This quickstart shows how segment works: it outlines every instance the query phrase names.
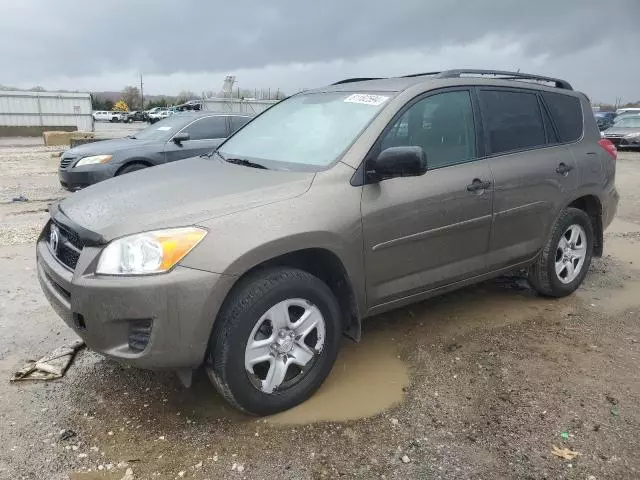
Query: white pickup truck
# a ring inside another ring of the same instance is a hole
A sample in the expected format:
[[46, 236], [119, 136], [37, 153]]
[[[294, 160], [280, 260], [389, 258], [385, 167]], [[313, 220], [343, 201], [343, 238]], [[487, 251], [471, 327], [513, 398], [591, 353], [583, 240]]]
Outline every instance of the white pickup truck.
[[124, 121], [127, 117], [126, 113], [122, 112], [114, 111], [93, 111], [93, 117], [95, 121], [100, 121], [117, 122]]

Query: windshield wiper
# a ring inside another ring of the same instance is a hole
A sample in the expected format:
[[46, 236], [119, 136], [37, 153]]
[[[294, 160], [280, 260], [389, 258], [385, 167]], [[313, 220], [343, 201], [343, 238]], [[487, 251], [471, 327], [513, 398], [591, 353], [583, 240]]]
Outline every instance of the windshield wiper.
[[248, 167], [262, 169], [269, 169], [263, 165], [249, 160], [237, 158], [226, 158], [216, 150], [215, 153], [225, 162]]
[[244, 159], [235, 158], [231, 158], [229, 159], [225, 159], [226, 162], [238, 165], [255, 168], [262, 169], [268, 169], [267, 167], [261, 164]]
[[129, 135], [125, 138], [136, 139], [138, 138], [134, 135]]

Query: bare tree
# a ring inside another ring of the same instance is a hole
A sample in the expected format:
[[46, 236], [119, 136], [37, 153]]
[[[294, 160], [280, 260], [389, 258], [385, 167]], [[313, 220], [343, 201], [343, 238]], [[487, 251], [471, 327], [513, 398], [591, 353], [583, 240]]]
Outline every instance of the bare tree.
[[178, 94], [177, 98], [177, 102], [180, 103], [184, 103], [192, 99], [198, 98], [198, 95], [195, 93], [187, 90], [183, 90]]
[[140, 104], [140, 91], [138, 87], [132, 86], [126, 86], [121, 92], [121, 96], [125, 103], [129, 106], [130, 110], [139, 110]]

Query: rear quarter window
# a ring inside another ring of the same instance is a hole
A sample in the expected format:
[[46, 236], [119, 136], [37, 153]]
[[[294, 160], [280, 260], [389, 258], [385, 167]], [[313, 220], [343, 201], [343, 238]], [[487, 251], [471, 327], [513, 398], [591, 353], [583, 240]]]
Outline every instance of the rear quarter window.
[[549, 110], [559, 135], [561, 142], [573, 142], [582, 137], [583, 131], [583, 114], [581, 105], [579, 99], [572, 96], [547, 92], [543, 92], [542, 97]]

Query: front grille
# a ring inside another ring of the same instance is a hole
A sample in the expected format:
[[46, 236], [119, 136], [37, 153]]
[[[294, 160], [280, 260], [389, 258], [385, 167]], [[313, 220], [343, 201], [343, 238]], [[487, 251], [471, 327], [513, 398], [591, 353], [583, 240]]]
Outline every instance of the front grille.
[[71, 164], [74, 159], [75, 161], [75, 157], [65, 157], [63, 156], [60, 163], [60, 169], [65, 169]]
[[[48, 244], [52, 254], [63, 264], [74, 271], [80, 256], [80, 254], [84, 246], [82, 241], [76, 233], [56, 223], [50, 222], [47, 233]], [[53, 242], [51, 233], [53, 224], [57, 228], [58, 234], [57, 241]]]

